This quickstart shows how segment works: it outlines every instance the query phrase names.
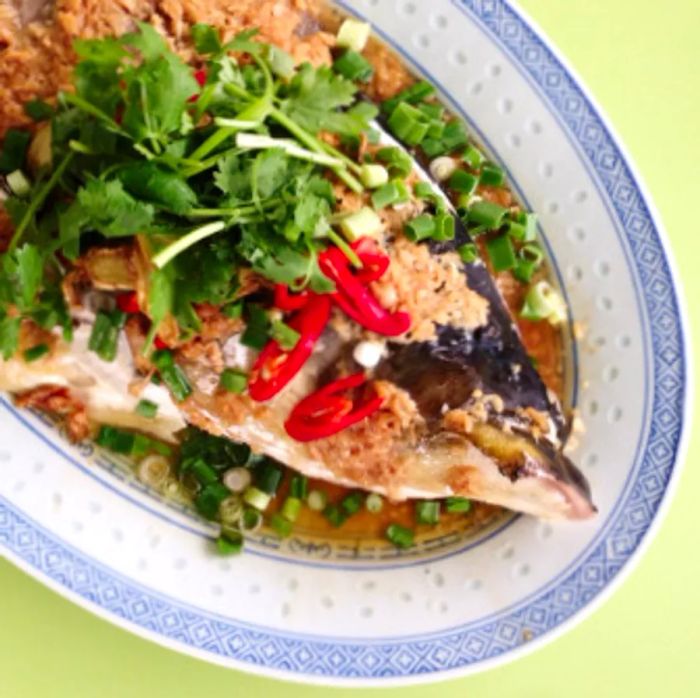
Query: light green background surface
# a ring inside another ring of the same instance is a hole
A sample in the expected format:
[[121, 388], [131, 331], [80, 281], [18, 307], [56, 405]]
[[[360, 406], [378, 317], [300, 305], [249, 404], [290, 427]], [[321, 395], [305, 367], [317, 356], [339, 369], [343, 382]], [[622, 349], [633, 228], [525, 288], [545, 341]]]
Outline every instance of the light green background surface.
[[[700, 0], [525, 0], [521, 2], [574, 66], [614, 124], [645, 179], [664, 219], [684, 282], [695, 346], [700, 348], [700, 225], [698, 221], [700, 163]], [[692, 441], [677, 495], [657, 539], [629, 580], [599, 611], [564, 637], [524, 659], [480, 675], [436, 685], [390, 690], [366, 690], [365, 695], [438, 697], [599, 698], [691, 697], [700, 695], [700, 504], [700, 414], [694, 421], [696, 437]], [[96, 618], [49, 591], [0, 560], [0, 698], [213, 696], [318, 697], [331, 694], [343, 697], [359, 691], [301, 687], [243, 675], [188, 658], [149, 643]]]

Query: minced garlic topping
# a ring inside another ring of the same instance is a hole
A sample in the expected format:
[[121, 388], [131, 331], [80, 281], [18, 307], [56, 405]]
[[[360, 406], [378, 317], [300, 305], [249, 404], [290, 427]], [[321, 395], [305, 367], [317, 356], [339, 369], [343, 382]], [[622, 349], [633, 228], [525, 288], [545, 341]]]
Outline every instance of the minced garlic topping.
[[372, 284], [372, 289], [382, 306], [391, 311], [407, 311], [412, 317], [412, 326], [406, 338], [411, 341], [429, 341], [436, 337], [435, 324], [448, 325], [473, 330], [487, 323], [489, 308], [488, 301], [468, 287], [462, 269], [463, 265], [457, 253], [432, 254], [428, 246], [411, 242], [400, 236], [390, 245], [388, 250], [391, 260], [388, 270], [382, 278]]

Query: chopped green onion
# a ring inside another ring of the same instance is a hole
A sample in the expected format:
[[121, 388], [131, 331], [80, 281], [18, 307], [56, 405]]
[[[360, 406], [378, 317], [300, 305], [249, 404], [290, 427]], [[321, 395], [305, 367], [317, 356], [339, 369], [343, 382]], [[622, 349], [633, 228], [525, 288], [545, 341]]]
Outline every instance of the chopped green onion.
[[449, 188], [462, 194], [470, 195], [475, 191], [478, 184], [478, 179], [475, 175], [460, 169], [456, 169], [450, 178], [448, 184]]
[[383, 166], [379, 164], [365, 164], [361, 166], [360, 179], [364, 186], [370, 189], [376, 189], [387, 183], [389, 178], [388, 170]]
[[348, 515], [356, 514], [362, 507], [364, 496], [361, 492], [352, 492], [343, 498], [341, 502], [341, 506]]
[[89, 350], [93, 351], [104, 361], [111, 362], [116, 358], [119, 332], [125, 323], [126, 318], [126, 314], [117, 310], [111, 312], [99, 311], [96, 316], [88, 343]]
[[371, 513], [375, 514], [380, 512], [383, 508], [384, 504], [384, 500], [382, 496], [377, 493], [370, 493], [367, 497], [365, 501], [365, 506], [367, 510]]
[[442, 140], [428, 137], [426, 137], [421, 141], [420, 147], [428, 158], [435, 158], [441, 156], [446, 156], [449, 152]]
[[365, 82], [370, 80], [374, 71], [372, 64], [359, 53], [352, 50], [347, 50], [333, 62], [333, 66], [334, 70], [341, 75], [349, 80]]
[[544, 258], [544, 254], [540, 246], [535, 243], [529, 243], [522, 246], [518, 253], [518, 260], [515, 268], [513, 272], [517, 279], [525, 283], [529, 283], [535, 272], [541, 265]]
[[517, 261], [512, 243], [507, 234], [502, 234], [490, 239], [486, 241], [486, 247], [493, 269], [497, 272], [506, 271], [515, 267]]
[[473, 145], [469, 144], [462, 154], [462, 158], [472, 170], [477, 170], [482, 165], [485, 160], [484, 155]]
[[435, 90], [434, 86], [426, 81], [418, 81], [391, 98], [384, 101], [381, 106], [383, 112], [390, 115], [400, 103], [407, 103], [414, 104], [422, 101], [434, 94]]
[[271, 324], [270, 335], [279, 345], [283, 349], [287, 351], [293, 350], [300, 338], [301, 334], [280, 320], [273, 320]]
[[501, 168], [493, 164], [484, 164], [481, 170], [479, 178], [479, 183], [482, 185], [498, 187], [503, 186], [505, 179], [505, 173]]
[[383, 208], [394, 204], [407, 202], [410, 198], [410, 194], [404, 182], [400, 180], [394, 180], [377, 189], [372, 195], [372, 203], [375, 209]]
[[520, 223], [512, 220], [506, 223], [506, 231], [510, 236], [512, 238], [517, 241], [524, 241], [526, 234], [526, 227]]
[[200, 484], [205, 486], [208, 485], [213, 484], [219, 481], [219, 476], [215, 469], [213, 468], [201, 458], [197, 458], [188, 462], [184, 465], [184, 470], [191, 473]]
[[456, 170], [457, 166], [453, 158], [446, 156], [440, 156], [433, 159], [429, 164], [429, 171], [432, 177], [439, 182], [443, 182], [449, 179]]
[[256, 484], [257, 488], [270, 495], [274, 495], [277, 491], [281, 482], [283, 473], [281, 467], [267, 458], [257, 470], [256, 475]]
[[244, 531], [253, 531], [259, 529], [263, 522], [263, 516], [261, 512], [254, 508], [249, 507], [244, 509], [241, 519], [241, 526]]
[[227, 527], [226, 529], [222, 528], [221, 533], [216, 540], [216, 545], [218, 553], [225, 556], [238, 554], [242, 551], [244, 543], [244, 539], [240, 531]]
[[363, 208], [342, 218], [339, 222], [340, 227], [345, 236], [351, 241], [353, 241], [363, 236], [374, 237], [381, 232], [383, 225], [381, 220], [375, 211], [368, 207]]
[[49, 352], [49, 348], [47, 344], [41, 343], [25, 350], [23, 353], [24, 360], [29, 363], [33, 362], [39, 359], [44, 356]]
[[410, 155], [400, 148], [395, 146], [391, 147], [386, 147], [378, 150], [375, 157], [381, 162], [385, 163], [390, 170], [392, 174], [402, 177], [406, 177], [413, 170], [413, 163]]
[[525, 301], [519, 316], [532, 321], [537, 321], [546, 320], [554, 325], [560, 324], [566, 320], [567, 316], [567, 308], [562, 296], [546, 281], [544, 280], [537, 283], [530, 288], [525, 297]]
[[424, 114], [417, 109], [406, 102], [400, 102], [391, 114], [387, 122], [389, 128], [396, 137], [408, 145], [411, 146], [419, 144], [427, 134], [429, 125]]
[[426, 500], [416, 502], [416, 519], [418, 523], [423, 524], [434, 525], [438, 523], [440, 515], [440, 502], [435, 500]]
[[308, 494], [306, 501], [310, 509], [318, 512], [323, 511], [326, 506], [327, 501], [327, 497], [326, 493], [320, 490], [311, 490]]
[[20, 198], [26, 197], [31, 191], [31, 183], [22, 171], [18, 169], [6, 175], [6, 180], [7, 184], [14, 195]]
[[483, 200], [473, 203], [470, 207], [468, 213], [468, 221], [473, 224], [482, 225], [491, 230], [498, 229], [502, 224], [504, 218], [509, 210], [497, 204]]
[[525, 228], [525, 233], [522, 239], [523, 242], [531, 242], [535, 241], [537, 232], [536, 233], [537, 225], [537, 215], [534, 213], [519, 212], [516, 216], [516, 221]]
[[386, 538], [398, 548], [407, 549], [413, 545], [414, 537], [414, 533], [412, 530], [394, 523], [389, 525], [386, 531]]
[[433, 120], [440, 120], [444, 115], [445, 110], [443, 106], [438, 103], [423, 102], [416, 105], [418, 109], [430, 119]]
[[404, 229], [404, 233], [409, 240], [416, 242], [430, 238], [434, 235], [436, 227], [435, 218], [428, 214], [420, 214], [405, 224]]
[[238, 524], [240, 521], [243, 514], [243, 505], [239, 496], [230, 496], [221, 502], [219, 509], [219, 517], [222, 522], [226, 524]]
[[152, 355], [151, 360], [158, 370], [163, 381], [178, 401], [182, 401], [192, 393], [191, 387], [180, 367], [175, 364], [171, 351], [164, 349], [155, 351]]
[[435, 231], [433, 235], [433, 239], [440, 241], [450, 240], [454, 239], [455, 231], [455, 221], [453, 216], [448, 213], [438, 213], [435, 217]]
[[286, 538], [291, 535], [293, 528], [292, 522], [279, 513], [274, 513], [270, 519], [270, 525], [277, 535], [281, 538]]
[[301, 510], [302, 500], [296, 497], [290, 496], [284, 502], [280, 511], [282, 516], [289, 521], [292, 522], [296, 521]]
[[457, 120], [454, 120], [447, 123], [441, 139], [444, 146], [449, 153], [460, 147], [468, 143], [468, 138], [462, 122]]
[[254, 349], [261, 350], [266, 344], [269, 338], [269, 334], [270, 322], [267, 313], [258, 304], [249, 304], [246, 306], [248, 317], [247, 324], [240, 341], [243, 345]]
[[473, 263], [478, 257], [478, 251], [477, 246], [473, 243], [466, 243], [457, 248], [457, 251], [462, 261], [468, 264]]
[[234, 493], [240, 493], [247, 489], [250, 485], [252, 478], [250, 469], [242, 466], [236, 466], [225, 471], [222, 478], [223, 483]]
[[335, 504], [328, 504], [323, 511], [324, 517], [328, 520], [331, 525], [335, 527], [340, 527], [346, 520], [348, 516], [341, 508], [341, 507]]
[[437, 195], [433, 187], [430, 183], [423, 181], [415, 183], [413, 191], [416, 197], [420, 199], [432, 199], [437, 196]]
[[230, 490], [220, 483], [216, 482], [211, 484], [206, 485], [196, 497], [194, 503], [199, 513], [206, 518], [210, 520], [214, 520], [218, 514], [220, 503], [230, 496]]
[[268, 506], [272, 498], [270, 494], [262, 491], [256, 487], [250, 487], [243, 493], [243, 499], [245, 503], [260, 511], [264, 511]]
[[5, 133], [0, 156], [0, 173], [9, 173], [21, 168], [24, 164], [27, 151], [31, 138], [31, 134], [27, 131], [10, 127]]
[[293, 57], [289, 53], [271, 43], [267, 48], [267, 60], [273, 73], [282, 79], [287, 80], [293, 77], [295, 70], [295, 62]]
[[337, 33], [336, 40], [336, 45], [342, 47], [348, 48], [354, 51], [362, 51], [366, 44], [370, 34], [371, 28], [369, 24], [352, 19], [345, 19], [342, 23]]
[[117, 453], [130, 455], [134, 446], [134, 434], [108, 425], [102, 425], [96, 438], [97, 445]]
[[463, 497], [453, 496], [445, 499], [445, 508], [448, 513], [465, 513], [469, 512], [472, 506], [471, 500]]
[[308, 495], [308, 477], [301, 475], [296, 475], [292, 477], [290, 485], [290, 495], [298, 499], [306, 500]]
[[242, 394], [245, 390], [247, 386], [248, 380], [247, 374], [236, 369], [231, 368], [227, 368], [220, 374], [220, 385], [225, 391], [237, 394]]
[[47, 120], [53, 116], [54, 110], [49, 104], [42, 100], [38, 99], [34, 99], [24, 103], [24, 111], [30, 118], [36, 122]]
[[135, 410], [136, 414], [148, 419], [153, 419], [156, 415], [158, 411], [158, 405], [150, 400], [145, 399], [141, 399], [136, 406]]

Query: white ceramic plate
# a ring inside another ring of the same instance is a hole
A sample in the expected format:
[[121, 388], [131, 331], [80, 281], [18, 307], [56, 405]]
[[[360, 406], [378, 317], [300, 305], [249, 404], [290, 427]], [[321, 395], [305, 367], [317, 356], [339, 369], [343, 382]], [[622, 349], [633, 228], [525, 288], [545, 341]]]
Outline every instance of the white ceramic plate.
[[160, 501], [89, 445], [72, 448], [41, 418], [14, 409], [7, 397], [0, 398], [0, 548], [17, 565], [81, 605], [137, 633], [184, 652], [231, 667], [294, 680], [343, 684], [397, 684], [472, 672], [509, 659], [553, 637], [586, 614], [619, 581], [650, 537], [676, 476], [687, 402], [688, 360], [676, 283], [656, 216], [627, 159], [595, 105], [550, 46], [515, 7], [499, 0], [352, 0], [348, 9], [372, 21], [378, 33], [439, 88], [495, 159], [503, 163], [522, 202], [538, 212], [555, 271], [576, 317], [586, 328], [586, 340], [570, 345], [571, 401], [579, 407], [588, 426], [574, 455], [591, 484], [600, 513], [591, 523], [554, 526], [518, 516], [470, 542], [437, 541], [405, 556], [388, 549], [366, 551], [293, 539], [283, 544], [262, 536], [239, 558], [222, 560], [211, 553], [204, 539], [210, 531], [184, 510]]

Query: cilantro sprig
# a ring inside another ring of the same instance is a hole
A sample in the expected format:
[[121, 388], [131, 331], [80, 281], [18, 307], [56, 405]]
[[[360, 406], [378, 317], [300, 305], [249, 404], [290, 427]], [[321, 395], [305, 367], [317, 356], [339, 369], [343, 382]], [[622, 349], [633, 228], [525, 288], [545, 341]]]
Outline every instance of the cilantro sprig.
[[[152, 255], [146, 311], [152, 322], [148, 348], [162, 321], [174, 316], [182, 332], [197, 332], [198, 320], [194, 303], [229, 304], [236, 298], [240, 269], [251, 268], [271, 281], [327, 292], [333, 285], [321, 272], [316, 258], [333, 234], [329, 223], [336, 201], [330, 181], [334, 176], [354, 191], [361, 191], [359, 163], [318, 136], [321, 131], [338, 136], [343, 142], [368, 131], [377, 109], [357, 99], [357, 84], [326, 67], [296, 66], [287, 53], [260, 41], [252, 29], [224, 42], [215, 28], [200, 23], [191, 28], [199, 72], [207, 76], [201, 87], [192, 67], [184, 62], [150, 24], [139, 23], [135, 31], [120, 37], [76, 41], [73, 89], [58, 95], [55, 108], [26, 107], [38, 121], [46, 119], [51, 131], [51, 149], [34, 173], [28, 194], [8, 197], [4, 203], [15, 225], [8, 251], [0, 257], [0, 352], [7, 357], [16, 351], [22, 318], [32, 319], [43, 327], [63, 326], [68, 335], [70, 323], [60, 284], [74, 261], [93, 245], [111, 245], [113, 241], [139, 237], [139, 249]], [[30, 135], [14, 130], [7, 134], [0, 159], [4, 170], [30, 171], [25, 160]], [[238, 135], [264, 137], [260, 148], [238, 146]]]

